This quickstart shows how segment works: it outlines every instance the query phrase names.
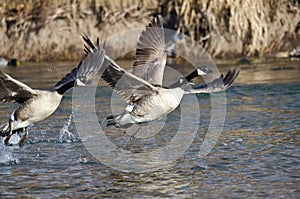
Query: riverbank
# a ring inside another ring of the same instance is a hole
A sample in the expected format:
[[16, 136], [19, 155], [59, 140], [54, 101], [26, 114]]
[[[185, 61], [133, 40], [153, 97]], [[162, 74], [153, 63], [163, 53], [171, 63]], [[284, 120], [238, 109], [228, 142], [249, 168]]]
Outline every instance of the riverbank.
[[[300, 21], [295, 19], [300, 19], [300, 1], [289, 1], [277, 0], [271, 1], [249, 0], [236, 1], [232, 0], [211, 1], [205, 0], [200, 2], [184, 0], [164, 1], [152, 0], [143, 2], [138, 0], [131, 1], [127, 0], [109, 1], [99, 0], [89, 1], [85, 0], [81, 1], [19, 0], [15, 1], [5, 0], [0, 4], [0, 38], [0, 56], [15, 57], [22, 61], [51, 61], [80, 59], [83, 55], [83, 43], [79, 33], [85, 33], [93, 39], [99, 37], [101, 41], [121, 32], [143, 27], [151, 20], [153, 16], [159, 14], [163, 15], [166, 28], [174, 29], [184, 33], [201, 44], [211, 56], [218, 58], [248, 57], [281, 56], [287, 56], [289, 51], [300, 44]], [[116, 54], [124, 50], [126, 44], [121, 40], [113, 47]], [[189, 45], [181, 45], [187, 48]]]

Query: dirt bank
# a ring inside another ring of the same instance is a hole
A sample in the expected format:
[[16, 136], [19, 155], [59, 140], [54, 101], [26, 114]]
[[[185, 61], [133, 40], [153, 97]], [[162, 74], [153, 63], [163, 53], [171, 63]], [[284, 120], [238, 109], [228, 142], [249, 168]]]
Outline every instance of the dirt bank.
[[[69, 60], [78, 59], [83, 56], [82, 43], [79, 33], [85, 33], [94, 38], [98, 37], [103, 40], [117, 33], [138, 27], [143, 27], [155, 14], [162, 14], [167, 28], [175, 29], [185, 33], [202, 44], [213, 57], [261, 56], [268, 56], [284, 51], [288, 51], [300, 44], [300, 0], [243, 0], [239, 1], [229, 0], [212, 1], [208, 0], [196, 1], [181, 0], [167, 1], [152, 0], [148, 1], [132, 0], [120, 0], [114, 1], [94, 0], [90, 1], [84, 0], [60, 0], [56, 1], [46, 0], [5, 0], [0, 2], [0, 56], [15, 57], [23, 61], [40, 61]], [[122, 49], [122, 42], [120, 42], [115, 50]]]

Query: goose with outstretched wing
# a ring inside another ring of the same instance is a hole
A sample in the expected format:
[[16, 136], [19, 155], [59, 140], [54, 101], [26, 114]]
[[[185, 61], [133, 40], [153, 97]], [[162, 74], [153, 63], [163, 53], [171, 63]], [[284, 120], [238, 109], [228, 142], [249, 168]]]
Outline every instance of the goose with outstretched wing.
[[24, 131], [24, 135], [19, 142], [19, 147], [23, 146], [28, 137], [28, 126], [35, 123], [43, 120], [50, 116], [58, 107], [65, 92], [69, 89], [75, 86], [83, 86], [91, 82], [91, 78], [97, 75], [103, 63], [105, 55], [104, 49], [98, 48], [89, 52], [80, 64], [64, 77], [52, 88], [48, 90], [33, 89], [23, 83], [0, 71], [0, 100], [4, 102], [16, 102], [20, 104], [20, 107], [15, 110], [11, 115], [8, 122], [0, 131], [0, 136], [5, 137], [4, 142], [7, 146], [9, 143], [10, 137], [15, 133]]
[[[113, 125], [117, 127], [127, 128], [132, 125], [155, 120], [159, 118], [163, 115], [171, 112], [179, 105], [184, 94], [195, 93], [210, 93], [225, 90], [231, 86], [239, 74], [239, 70], [235, 69], [229, 71], [224, 77], [223, 73], [220, 77], [209, 83], [200, 85], [195, 85], [190, 81], [196, 77], [208, 73], [200, 68], [183, 78], [181, 78], [169, 88], [164, 87], [162, 83], [167, 57], [165, 47], [164, 34], [162, 20], [161, 16], [157, 16], [146, 28], [142, 33], [139, 39], [136, 52], [136, 58], [133, 67], [133, 73], [125, 71], [106, 55], [103, 65], [100, 71], [101, 77], [118, 93], [119, 93], [128, 104], [123, 113], [113, 116], [108, 117], [107, 125]], [[85, 46], [85, 51], [89, 52], [96, 48], [100, 44], [94, 45], [86, 35], [85, 39], [88, 46]]]

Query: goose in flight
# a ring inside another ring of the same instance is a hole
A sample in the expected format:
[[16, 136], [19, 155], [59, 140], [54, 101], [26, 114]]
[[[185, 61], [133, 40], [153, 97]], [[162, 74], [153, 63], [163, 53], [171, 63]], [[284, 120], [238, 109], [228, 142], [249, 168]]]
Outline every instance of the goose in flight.
[[69, 89], [75, 86], [83, 86], [91, 82], [91, 78], [98, 74], [98, 72], [104, 60], [105, 52], [103, 48], [97, 48], [87, 54], [83, 61], [80, 62], [76, 68], [75, 68], [58, 82], [53, 88], [46, 90], [33, 89], [23, 83], [0, 71], [0, 100], [4, 102], [16, 102], [20, 104], [20, 107], [13, 111], [8, 122], [0, 132], [0, 136], [5, 137], [4, 141], [5, 145], [9, 145], [9, 140], [13, 133], [25, 132], [19, 143], [19, 147], [23, 146], [28, 137], [28, 126], [32, 124], [43, 120], [50, 116], [58, 107], [65, 92]]
[[[136, 58], [133, 67], [132, 73], [127, 72], [119, 66], [106, 55], [103, 66], [100, 70], [101, 77], [118, 93], [119, 93], [128, 104], [123, 113], [115, 116], [109, 116], [107, 119], [107, 125], [113, 125], [116, 127], [127, 128], [133, 124], [137, 124], [152, 121], [157, 119], [164, 115], [169, 113], [178, 107], [184, 94], [199, 93], [208, 93], [226, 90], [231, 86], [239, 74], [239, 70], [235, 69], [228, 71], [226, 75], [222, 75], [211, 82], [205, 84], [193, 85], [190, 81], [197, 76], [207, 74], [199, 68], [185, 78], [181, 78], [168, 89], [162, 85], [167, 56], [165, 48], [164, 33], [161, 16], [158, 16], [149, 24], [141, 34], [138, 43], [136, 53]], [[96, 47], [86, 35], [85, 40], [88, 46], [85, 46], [85, 51], [88, 52], [98, 48], [99, 42]]]

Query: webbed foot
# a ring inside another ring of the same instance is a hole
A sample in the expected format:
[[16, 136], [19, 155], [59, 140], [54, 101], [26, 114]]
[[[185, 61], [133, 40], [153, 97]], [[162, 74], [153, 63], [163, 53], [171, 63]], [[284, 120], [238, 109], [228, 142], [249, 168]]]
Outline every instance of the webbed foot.
[[25, 132], [23, 136], [19, 142], [19, 147], [22, 148], [23, 147], [25, 143], [28, 138], [28, 130], [29, 129], [25, 128]]
[[137, 130], [132, 134], [127, 134], [125, 131], [125, 137], [126, 137], [124, 142], [123, 145], [125, 146], [137, 138], [135, 137], [140, 133], [141, 129], [140, 125]]

